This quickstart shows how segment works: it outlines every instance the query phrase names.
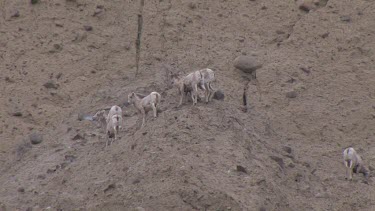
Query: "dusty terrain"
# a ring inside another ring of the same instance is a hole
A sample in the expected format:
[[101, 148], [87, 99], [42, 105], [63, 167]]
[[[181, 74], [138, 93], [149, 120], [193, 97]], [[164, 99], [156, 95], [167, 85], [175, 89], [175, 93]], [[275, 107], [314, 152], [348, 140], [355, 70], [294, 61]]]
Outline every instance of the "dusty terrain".
[[[139, 2], [134, 0], [41, 0], [36, 4], [21, 0], [0, 0], [0, 184], [0, 210], [41, 210], [49, 207], [53, 210], [190, 210], [321, 211], [326, 210], [349, 211], [375, 211], [375, 198], [374, 177], [365, 185], [362, 175], [355, 175], [352, 182], [346, 181], [341, 152], [345, 147], [354, 146], [374, 172], [375, 163], [375, 2], [370, 0], [323, 0], [309, 12], [299, 9], [300, 1], [260, 0], [218, 0], [195, 1], [170, 0], [146, 1], [143, 10], [143, 25], [139, 74], [136, 78], [135, 47]], [[76, 120], [79, 113], [93, 114], [98, 110], [114, 104], [123, 105], [131, 91], [146, 93], [157, 90], [163, 97], [160, 116], [154, 120], [149, 113], [145, 129], [139, 129], [139, 117], [132, 106], [124, 107], [124, 129], [119, 140], [105, 150], [105, 135], [93, 122]], [[166, 70], [188, 72], [208, 66], [216, 71], [217, 80], [214, 86], [225, 93], [224, 101], [214, 100], [207, 105], [201, 102], [194, 108], [189, 101], [177, 109], [177, 90], [169, 88], [166, 82]], [[245, 114], [242, 107], [242, 92], [247, 75], [233, 67], [233, 60], [240, 55], [254, 55], [263, 66], [257, 70], [258, 83], [251, 83], [248, 94], [250, 110]], [[33, 133], [43, 134], [43, 142], [32, 146], [28, 136]], [[242, 166], [246, 172], [237, 171], [236, 166]]]

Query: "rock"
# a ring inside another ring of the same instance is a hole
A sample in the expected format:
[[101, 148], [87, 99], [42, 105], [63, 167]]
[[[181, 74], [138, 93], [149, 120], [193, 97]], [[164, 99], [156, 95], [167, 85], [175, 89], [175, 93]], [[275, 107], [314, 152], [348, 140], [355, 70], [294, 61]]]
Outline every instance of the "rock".
[[108, 185], [106, 189], [104, 189], [104, 192], [110, 191], [111, 190], [116, 188], [114, 187], [116, 187], [114, 183], [113, 183], [109, 185]]
[[93, 121], [93, 117], [90, 115], [86, 114], [82, 112], [79, 112], [77, 118], [79, 121], [85, 120], [92, 121]]
[[266, 208], [265, 207], [261, 207], [260, 206], [259, 211], [266, 211]]
[[23, 116], [22, 112], [18, 111], [15, 112], [11, 115], [18, 117], [19, 117]]
[[297, 92], [295, 91], [290, 91], [286, 93], [286, 97], [289, 98], [296, 98], [297, 96]]
[[272, 155], [268, 157], [272, 158], [271, 159], [278, 163], [278, 165], [282, 168], [284, 168], [284, 163], [282, 158], [275, 156]]
[[302, 11], [309, 12], [311, 10], [316, 8], [315, 4], [311, 1], [306, 0], [304, 1], [299, 5], [299, 9], [304, 10]]
[[236, 168], [236, 170], [240, 172], [247, 173], [247, 171], [243, 166], [239, 165], [237, 165]]
[[329, 32], [327, 32], [322, 34], [319, 36], [323, 38], [323, 39], [328, 37], [329, 36]]
[[18, 10], [16, 10], [11, 16], [12, 18], [16, 18], [20, 16], [20, 14]]
[[102, 13], [103, 12], [103, 8], [105, 8], [101, 5], [98, 5], [94, 12], [93, 16], [96, 16]]
[[55, 26], [59, 27], [63, 27], [63, 23], [57, 21], [56, 23], [55, 21]]
[[9, 76], [5, 77], [5, 81], [10, 83], [14, 83], [15, 81], [9, 77], [7, 77]]
[[224, 100], [224, 96], [225, 98], [223, 91], [219, 90], [216, 90], [213, 96], [213, 99], [218, 100]]
[[40, 0], [31, 0], [31, 4], [37, 4], [39, 1]]
[[192, 10], [196, 9], [196, 7], [197, 7], [195, 3], [191, 2], [188, 4], [188, 7]]
[[340, 19], [341, 21], [346, 22], [350, 22], [351, 21], [351, 17], [350, 16], [344, 15], [345, 16], [341, 16]]
[[78, 140], [83, 140], [84, 138], [82, 135], [78, 134], [77, 134], [71, 139], [75, 141]]
[[86, 39], [87, 37], [87, 33], [83, 31], [78, 31], [77, 33], [76, 31], [75, 39], [74, 37], [73, 42], [80, 42]]
[[33, 145], [40, 144], [43, 140], [43, 136], [41, 134], [37, 133], [33, 133], [29, 135], [29, 137], [31, 144], [35, 144]]
[[46, 179], [46, 176], [43, 174], [39, 175], [38, 174], [37, 178], [42, 180]]
[[92, 31], [93, 29], [93, 27], [88, 25], [85, 25], [84, 28], [86, 31]]
[[22, 187], [21, 187], [17, 189], [18, 192], [23, 193], [25, 192], [25, 189]]
[[60, 79], [62, 75], [62, 73], [60, 72], [56, 75], [56, 79]]
[[256, 61], [255, 57], [251, 56], [238, 56], [234, 61], [234, 67], [246, 73], [251, 73], [262, 67], [262, 63], [261, 65], [258, 61]]
[[283, 146], [282, 149], [286, 152], [290, 154], [292, 153], [292, 148], [288, 146]]
[[329, 194], [325, 192], [323, 193], [318, 193], [314, 196], [317, 198], [326, 198], [324, 199], [329, 198]]
[[58, 85], [53, 81], [49, 81], [44, 84], [43, 85], [45, 88], [50, 89], [57, 89], [58, 87]]

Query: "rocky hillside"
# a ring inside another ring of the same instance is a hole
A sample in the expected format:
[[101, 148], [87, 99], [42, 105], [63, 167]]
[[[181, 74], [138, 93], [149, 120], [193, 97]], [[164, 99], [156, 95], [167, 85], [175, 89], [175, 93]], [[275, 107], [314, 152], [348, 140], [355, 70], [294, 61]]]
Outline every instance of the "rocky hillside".
[[[0, 124], [0, 210], [180, 210], [248, 210], [271, 211], [309, 210], [375, 211], [375, 194], [373, 178], [366, 184], [362, 175], [355, 175], [353, 181], [346, 181], [341, 155], [343, 149], [351, 145], [360, 153], [373, 172], [375, 159], [374, 128], [375, 118], [375, 2], [368, 0], [349, 1], [335, 0], [304, 0], [290, 1], [268, 0], [145, 1], [142, 9], [140, 1], [74, 0], [42, 0], [36, 1], [0, 0]], [[208, 104], [200, 102], [194, 108], [189, 101], [177, 109], [178, 93], [168, 82], [167, 71], [186, 73], [206, 67], [214, 69], [217, 79], [213, 86], [225, 92], [225, 100], [214, 100]], [[98, 110], [116, 104], [124, 106], [124, 126], [120, 139], [105, 149], [105, 133], [92, 122], [77, 120], [80, 113], [93, 114]], [[162, 99], [159, 117], [155, 119], [148, 115], [146, 128], [140, 128], [140, 118], [134, 107], [126, 104], [128, 94], [134, 91], [145, 94], [155, 90], [161, 93]], [[242, 55], [252, 57], [261, 67], [256, 72], [257, 80], [251, 80], [247, 91], [248, 111], [243, 108], [243, 89], [250, 76], [234, 67], [234, 59]], [[136, 49], [138, 26], [138, 13], [143, 19], [141, 30], [139, 68], [137, 76]]]

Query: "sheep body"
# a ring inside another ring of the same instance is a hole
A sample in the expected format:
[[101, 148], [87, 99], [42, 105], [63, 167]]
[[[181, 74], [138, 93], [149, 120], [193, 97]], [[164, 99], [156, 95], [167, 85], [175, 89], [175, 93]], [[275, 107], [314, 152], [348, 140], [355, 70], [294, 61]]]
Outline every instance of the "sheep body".
[[109, 119], [108, 119], [106, 131], [107, 131], [108, 138], [107, 136], [106, 148], [110, 139], [112, 139], [111, 143], [112, 145], [113, 139], [116, 140], [117, 140], [118, 134], [121, 127], [122, 117], [121, 115], [115, 114]]
[[348, 147], [350, 148], [346, 148], [343, 152], [343, 156], [344, 162], [346, 169], [346, 178], [350, 180], [352, 180], [353, 176], [353, 172], [356, 173], [363, 173], [366, 178], [367, 179], [369, 175], [369, 170], [366, 168], [362, 159], [352, 147]]
[[[99, 122], [102, 128], [104, 128], [106, 132], [107, 136], [106, 147], [107, 147], [109, 140], [114, 138], [114, 140], [117, 140], [119, 131], [122, 127], [122, 110], [119, 106], [115, 105], [113, 106], [112, 106], [108, 113], [109, 114], [106, 114], [106, 110], [101, 110], [96, 113], [93, 117], [92, 119]], [[112, 139], [111, 144], [113, 141]]]
[[197, 105], [198, 89], [198, 85], [200, 85], [199, 87], [205, 90], [204, 86], [201, 86], [201, 84], [204, 84], [204, 79], [201, 72], [199, 71], [195, 71], [181, 78], [175, 75], [172, 75], [172, 84], [176, 85], [178, 88], [180, 96], [180, 101], [178, 105], [178, 107], [182, 105], [183, 99], [186, 92], [190, 92], [193, 101], [193, 105]]
[[205, 91], [205, 99], [207, 104], [211, 98], [213, 93], [214, 93], [214, 89], [212, 87], [212, 82], [216, 81], [215, 80], [215, 76], [214, 71], [208, 68], [207, 68], [200, 70], [200, 72], [203, 78], [200, 83], [200, 88]]
[[128, 95], [128, 102], [129, 104], [133, 104], [136, 108], [142, 115], [142, 126], [140, 127], [144, 127], [145, 123], [145, 121], [146, 113], [152, 109], [154, 118], [158, 117], [157, 116], [157, 107], [160, 103], [161, 99], [161, 95], [157, 92], [152, 92], [148, 95], [146, 96], [132, 92], [132, 93]]

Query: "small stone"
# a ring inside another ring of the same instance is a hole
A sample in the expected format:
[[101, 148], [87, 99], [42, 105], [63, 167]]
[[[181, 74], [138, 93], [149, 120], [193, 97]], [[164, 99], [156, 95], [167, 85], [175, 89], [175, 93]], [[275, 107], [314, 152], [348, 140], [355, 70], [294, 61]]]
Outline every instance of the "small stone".
[[225, 96], [222, 90], [216, 90], [213, 96], [213, 99], [218, 100], [224, 100]]
[[283, 146], [282, 149], [286, 152], [290, 154], [291, 152], [292, 154], [292, 148], [288, 146]]
[[25, 192], [25, 189], [22, 187], [21, 187], [17, 189], [18, 192], [23, 193]]
[[15, 81], [9, 77], [7, 77], [9, 76], [5, 77], [5, 81], [10, 83], [14, 83]]
[[56, 79], [60, 79], [62, 75], [62, 73], [60, 72], [56, 75]]
[[323, 39], [328, 37], [329, 36], [329, 32], [325, 32], [327, 33], [324, 33], [320, 35]]
[[188, 7], [192, 10], [193, 10], [197, 7], [195, 3], [191, 2], [188, 4]]
[[286, 93], [286, 97], [289, 98], [296, 98], [297, 96], [297, 92], [295, 91], [290, 91]]
[[13, 18], [19, 17], [20, 15], [19, 11], [17, 10], [10, 16]]
[[83, 140], [84, 138], [82, 135], [78, 134], [77, 134], [71, 139], [75, 141], [76, 140]]
[[41, 174], [42, 175], [38, 175], [37, 178], [43, 180], [47, 177], [45, 175]]
[[346, 22], [350, 22], [351, 21], [351, 17], [350, 16], [344, 15], [345, 16], [341, 16], [340, 19], [341, 21]]
[[23, 114], [19, 111], [17, 111], [12, 114], [12, 115], [17, 117], [21, 117]]
[[301, 70], [307, 74], [311, 74], [309, 73], [311, 72], [309, 68], [305, 67], [300, 67]]
[[236, 168], [236, 170], [240, 172], [247, 173], [247, 170], [245, 169], [246, 168], [240, 165], [237, 165]]
[[92, 31], [93, 29], [93, 27], [88, 25], [85, 25], [84, 28], [86, 31]]
[[281, 168], [284, 168], [284, 163], [282, 158], [275, 156], [271, 156], [273, 155], [269, 156], [271, 159], [278, 163]]
[[55, 22], [55, 26], [59, 27], [63, 27], [63, 24], [60, 22]]
[[103, 10], [101, 8], [97, 8], [94, 13], [93, 16], [96, 16], [100, 14], [100, 12], [101, 14]]
[[245, 56], [241, 55], [243, 56], [238, 56], [234, 61], [234, 67], [246, 73], [251, 73], [262, 67], [262, 66], [263, 65], [256, 61], [256, 58], [252, 56]]
[[43, 85], [45, 88], [50, 89], [57, 89], [58, 87], [58, 85], [53, 81], [49, 81], [44, 84]]
[[306, 1], [302, 2], [299, 6], [299, 9], [304, 10], [302, 11], [308, 12], [316, 7], [314, 3], [310, 1]]
[[29, 137], [31, 144], [35, 144], [33, 145], [40, 144], [43, 140], [43, 136], [41, 134], [37, 133], [32, 133], [34, 134], [30, 134]]
[[39, 1], [40, 0], [31, 0], [31, 4], [37, 4]]

